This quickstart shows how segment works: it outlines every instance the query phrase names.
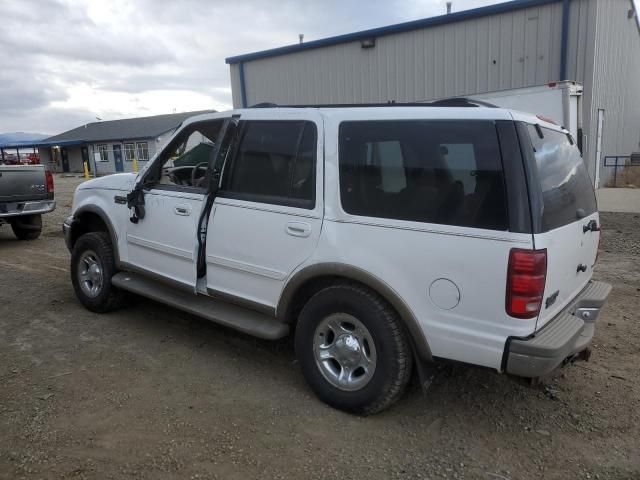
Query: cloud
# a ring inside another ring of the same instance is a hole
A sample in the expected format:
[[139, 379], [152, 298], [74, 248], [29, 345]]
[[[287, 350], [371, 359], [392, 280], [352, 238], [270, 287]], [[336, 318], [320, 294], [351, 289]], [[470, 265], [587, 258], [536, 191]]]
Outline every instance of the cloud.
[[[300, 0], [246, 0], [233, 2], [219, 0], [0, 0], [0, 131], [39, 131], [57, 133], [100, 117], [110, 119], [196, 109], [227, 109], [231, 107], [229, 68], [224, 61], [226, 57], [296, 43], [300, 32], [305, 34], [306, 41], [445, 13], [445, 0], [324, 0], [320, 1]], [[493, 3], [497, 0], [454, 0], [454, 11]]]

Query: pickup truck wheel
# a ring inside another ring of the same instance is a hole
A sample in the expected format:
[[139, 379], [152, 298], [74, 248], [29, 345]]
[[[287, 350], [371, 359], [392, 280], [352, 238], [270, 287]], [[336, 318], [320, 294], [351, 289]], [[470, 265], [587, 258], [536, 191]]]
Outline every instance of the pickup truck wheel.
[[111, 278], [116, 272], [114, 254], [108, 234], [101, 232], [93, 232], [82, 235], [75, 243], [71, 257], [71, 279], [77, 297], [84, 306], [91, 311], [101, 313], [116, 309], [121, 306], [124, 300], [124, 292], [114, 287], [111, 283]]
[[333, 407], [353, 413], [367, 415], [384, 410], [400, 398], [411, 376], [412, 359], [410, 345], [396, 312], [384, 299], [366, 287], [356, 284], [345, 283], [332, 286], [319, 291], [305, 305], [300, 315], [296, 329], [295, 342], [296, 353], [306, 381], [321, 400]]
[[20, 240], [32, 240], [36, 239], [40, 236], [42, 229], [42, 219], [40, 214], [36, 215], [20, 216], [15, 218], [11, 223], [12, 229], [16, 237]]

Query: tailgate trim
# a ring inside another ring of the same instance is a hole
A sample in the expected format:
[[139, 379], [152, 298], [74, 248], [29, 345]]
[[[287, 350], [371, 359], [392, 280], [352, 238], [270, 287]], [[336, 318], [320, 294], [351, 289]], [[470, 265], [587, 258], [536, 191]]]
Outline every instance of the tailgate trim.
[[[559, 366], [565, 359], [585, 349], [591, 341], [595, 330], [595, 321], [611, 290], [611, 285], [605, 283], [591, 280], [582, 290], [562, 311], [535, 333], [527, 337], [508, 337], [505, 347], [505, 354], [503, 358], [503, 370], [510, 374], [525, 377], [538, 377], [549, 373]], [[575, 316], [576, 310], [586, 308], [597, 310], [588, 320]]]

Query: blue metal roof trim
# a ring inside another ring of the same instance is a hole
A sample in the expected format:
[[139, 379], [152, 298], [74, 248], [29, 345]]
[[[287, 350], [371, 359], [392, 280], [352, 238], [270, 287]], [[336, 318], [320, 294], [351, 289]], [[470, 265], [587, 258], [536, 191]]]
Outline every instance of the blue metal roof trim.
[[0, 144], [0, 148], [5, 149], [17, 149], [15, 148], [23, 149], [35, 147], [60, 146], [79, 145], [86, 142], [80, 139], [76, 140], [54, 141], [47, 141], [47, 139], [43, 139], [38, 141], [28, 142], [10, 143]]
[[225, 58], [226, 64], [236, 64], [242, 62], [292, 53], [334, 45], [345, 43], [368, 38], [384, 36], [424, 28], [452, 23], [497, 14], [559, 2], [563, 0], [515, 0], [507, 2], [458, 12], [366, 30], [312, 41], [300, 44], [296, 44], [262, 51]]

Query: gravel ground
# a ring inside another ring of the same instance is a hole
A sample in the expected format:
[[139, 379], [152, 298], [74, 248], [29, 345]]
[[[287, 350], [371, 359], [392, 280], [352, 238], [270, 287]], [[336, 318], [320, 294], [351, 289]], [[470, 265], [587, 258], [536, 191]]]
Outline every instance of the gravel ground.
[[595, 278], [611, 282], [615, 288], [599, 322], [590, 363], [571, 364], [532, 388], [491, 371], [465, 366], [442, 367], [428, 395], [424, 396], [415, 382], [398, 405], [375, 417], [361, 418], [341, 413], [319, 403], [306, 386], [294, 358], [291, 342], [262, 342], [183, 313], [142, 299], [122, 311], [96, 316], [81, 307], [74, 296], [68, 275], [68, 256], [59, 226], [71, 207], [71, 193], [79, 179], [56, 179], [58, 210], [45, 217], [45, 230], [40, 240], [18, 243], [6, 226], [0, 229], [0, 479], [29, 478], [252, 479], [304, 478], [379, 479], [399, 478], [536, 479], [640, 479], [640, 379], [637, 374], [640, 349], [640, 214], [603, 213], [604, 241]]

